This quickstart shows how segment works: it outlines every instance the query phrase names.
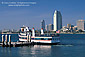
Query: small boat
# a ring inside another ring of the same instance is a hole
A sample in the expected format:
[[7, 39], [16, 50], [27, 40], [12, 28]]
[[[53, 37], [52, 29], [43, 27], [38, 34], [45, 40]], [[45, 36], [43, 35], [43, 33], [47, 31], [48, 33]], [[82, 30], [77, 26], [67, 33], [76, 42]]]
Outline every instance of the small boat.
[[60, 39], [59, 34], [44, 34], [43, 29], [41, 29], [41, 34], [37, 34], [39, 35], [35, 34], [35, 30], [36, 29], [32, 28], [32, 32], [29, 31], [29, 27], [24, 27], [26, 26], [22, 27], [21, 26], [21, 31], [19, 35], [19, 41], [25, 41], [32, 42], [38, 44], [56, 44], [60, 43]]

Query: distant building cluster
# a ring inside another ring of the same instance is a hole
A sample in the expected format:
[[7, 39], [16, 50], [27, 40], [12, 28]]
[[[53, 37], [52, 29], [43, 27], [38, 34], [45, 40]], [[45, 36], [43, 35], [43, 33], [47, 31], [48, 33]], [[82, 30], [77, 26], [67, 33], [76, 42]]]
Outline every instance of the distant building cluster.
[[[85, 30], [85, 20], [77, 20], [77, 25], [75, 26], [71, 24], [67, 24], [67, 26], [63, 26], [62, 28], [62, 16], [60, 11], [55, 10], [53, 17], [53, 21], [52, 19], [53, 23], [52, 21], [53, 24], [51, 24], [45, 25], [45, 20], [41, 20], [40, 28], [43, 29], [44, 32], [55, 32], [58, 33], [56, 32], [63, 33], [75, 33], [84, 32]], [[13, 33], [17, 33], [21, 31], [17, 30], [11, 29], [13, 30], [2, 30], [2, 32], [7, 33], [7, 32], [10, 33], [8, 32]], [[36, 32], [38, 32], [37, 29]]]
[[19, 30], [11, 29], [12, 30], [8, 29], [4, 29], [0, 31], [0, 33], [19, 33]]
[[41, 28], [42, 28], [47, 31], [53, 31], [60, 30], [62, 27], [62, 16], [60, 12], [60, 11], [55, 10], [53, 18], [53, 24], [50, 24], [46, 25], [46, 30], [45, 27], [45, 21], [43, 21], [45, 20], [41, 21]]
[[70, 33], [70, 32], [75, 33], [84, 32], [85, 30], [85, 20], [77, 20], [77, 25], [76, 26], [69, 24], [66, 25], [68, 26], [63, 26], [63, 29], [62, 27], [61, 32], [65, 32]]
[[77, 26], [71, 25], [72, 24], [67, 24], [67, 26], [62, 26], [64, 27], [60, 30], [63, 32], [72, 32], [76, 30], [77, 30]]
[[45, 32], [46, 31], [60, 31], [61, 33], [65, 32], [66, 33], [70, 33], [73, 32], [71, 33], [75, 32], [73, 33], [85, 31], [85, 20], [79, 20], [77, 21], [77, 25], [75, 26], [71, 24], [67, 24], [67, 26], [63, 26], [62, 28], [62, 16], [60, 12], [60, 11], [55, 10], [53, 17], [53, 24], [50, 24], [46, 25], [46, 29], [45, 26], [45, 20], [42, 20], [41, 23], [41, 28], [43, 28]]

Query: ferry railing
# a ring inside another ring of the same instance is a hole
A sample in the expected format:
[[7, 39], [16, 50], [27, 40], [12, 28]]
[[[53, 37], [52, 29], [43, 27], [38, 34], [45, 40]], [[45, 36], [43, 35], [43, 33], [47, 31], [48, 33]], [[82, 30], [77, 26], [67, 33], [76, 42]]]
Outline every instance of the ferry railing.
[[54, 37], [58, 37], [59, 35], [60, 34], [52, 33], [46, 33], [42, 35], [39, 33], [35, 33], [35, 36], [46, 36], [51, 37], [49, 36]]

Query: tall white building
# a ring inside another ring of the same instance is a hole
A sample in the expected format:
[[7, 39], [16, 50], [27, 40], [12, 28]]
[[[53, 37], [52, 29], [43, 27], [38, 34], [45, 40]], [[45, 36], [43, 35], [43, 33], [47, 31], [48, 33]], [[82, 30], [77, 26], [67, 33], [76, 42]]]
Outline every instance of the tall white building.
[[55, 10], [53, 18], [54, 30], [54, 31], [59, 30], [62, 28], [62, 16], [60, 12], [61, 11], [57, 11]]

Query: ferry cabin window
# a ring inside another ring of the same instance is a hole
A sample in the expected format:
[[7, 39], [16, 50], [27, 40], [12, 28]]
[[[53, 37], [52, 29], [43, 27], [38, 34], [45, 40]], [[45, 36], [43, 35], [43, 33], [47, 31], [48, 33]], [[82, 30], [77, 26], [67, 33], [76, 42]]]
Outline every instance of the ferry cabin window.
[[46, 40], [43, 38], [41, 38], [41, 40]]
[[44, 40], [48, 40], [48, 38], [44, 38]]
[[48, 38], [48, 40], [52, 40], [52, 38]]
[[34, 40], [34, 38], [30, 38], [33, 40]]
[[21, 37], [21, 39], [26, 39], [28, 38]]
[[33, 38], [36, 40], [41, 40], [41, 38]]

